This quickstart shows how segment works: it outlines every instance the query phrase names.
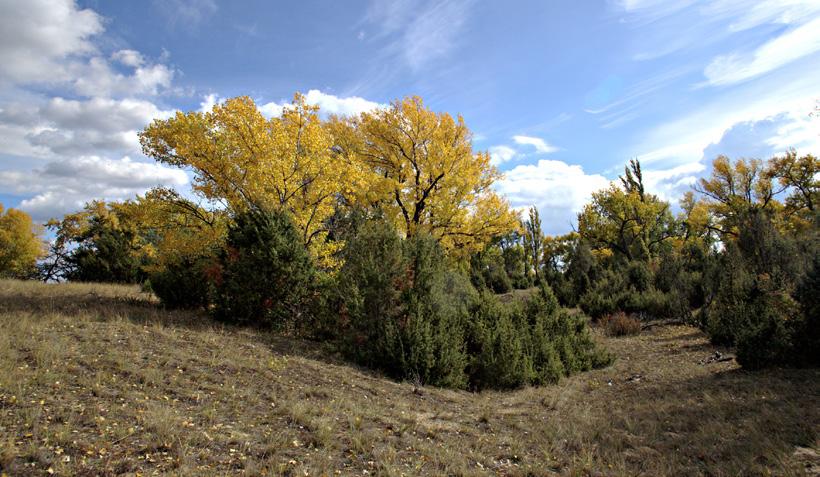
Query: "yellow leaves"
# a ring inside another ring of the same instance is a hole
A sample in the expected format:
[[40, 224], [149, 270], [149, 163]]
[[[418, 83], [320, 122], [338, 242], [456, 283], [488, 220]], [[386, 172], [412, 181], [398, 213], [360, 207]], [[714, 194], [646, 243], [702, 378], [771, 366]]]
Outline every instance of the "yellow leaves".
[[501, 175], [491, 164], [488, 152], [473, 152], [470, 132], [460, 116], [455, 119], [447, 113], [436, 113], [426, 108], [419, 97], [412, 97], [392, 103], [390, 108], [362, 114], [359, 118], [347, 120], [332, 118], [328, 127], [333, 133], [341, 154], [353, 164], [361, 185], [354, 198], [361, 204], [378, 206], [403, 234], [409, 236], [425, 231], [439, 238], [445, 248], [455, 254], [466, 254], [480, 249], [494, 236], [503, 234], [518, 227], [518, 215], [489, 188]]
[[348, 162], [338, 159], [332, 151], [332, 137], [317, 115], [318, 108], [307, 104], [302, 96], [297, 94], [292, 104], [284, 109], [280, 117], [267, 120], [258, 110], [253, 100], [247, 97], [234, 98], [214, 107], [213, 112], [178, 114], [169, 120], [157, 120], [139, 135], [144, 151], [158, 160], [175, 166], [192, 168], [195, 175], [194, 190], [207, 199], [221, 201], [236, 212], [250, 207], [283, 208], [291, 213], [306, 245], [318, 261], [327, 266], [333, 266], [332, 256], [339, 245], [326, 243], [326, 222], [335, 210], [337, 196], [350, 182], [351, 171]]
[[740, 159], [733, 163], [723, 155], [713, 160], [711, 177], [700, 180], [696, 188], [705, 198], [709, 213], [718, 218], [721, 231], [730, 236], [736, 232], [741, 220], [749, 211], [762, 210], [768, 211], [779, 229], [795, 232], [810, 230], [814, 220], [814, 208], [820, 196], [820, 182], [817, 178], [820, 173], [820, 161], [810, 155], [799, 157], [793, 149], [781, 157], [776, 157], [764, 162], [757, 159], [750, 160]]
[[518, 216], [490, 187], [501, 175], [490, 162], [489, 153], [473, 151], [470, 132], [462, 118], [428, 110], [418, 96], [396, 101], [388, 108], [349, 119], [332, 117], [323, 122], [318, 115], [318, 107], [307, 104], [304, 97], [297, 94], [289, 107], [284, 108], [280, 118], [265, 119], [249, 97], [234, 98], [214, 107], [211, 112], [178, 113], [174, 118], [156, 121], [139, 134], [144, 153], [164, 163], [194, 170], [194, 191], [206, 198], [222, 202], [236, 212], [250, 207], [283, 208], [290, 212], [311, 253], [323, 268], [334, 268], [341, 243], [328, 241], [327, 222], [338, 208], [356, 205], [380, 209], [405, 236], [427, 231], [440, 239], [446, 249], [459, 254], [478, 250], [494, 236], [503, 234], [517, 227]]
[[596, 249], [608, 249], [610, 253], [618, 253], [630, 259], [639, 258], [648, 258], [665, 241], [674, 235], [674, 221], [667, 203], [650, 194], [641, 195], [637, 190], [628, 192], [613, 183], [609, 188], [593, 193], [591, 202], [585, 205], [578, 217], [579, 234]]
[[0, 204], [0, 276], [24, 277], [33, 272], [35, 268], [37, 260], [43, 256], [45, 251], [45, 244], [41, 238], [42, 228], [34, 224], [30, 216], [23, 211], [12, 208], [4, 211], [2, 204]]

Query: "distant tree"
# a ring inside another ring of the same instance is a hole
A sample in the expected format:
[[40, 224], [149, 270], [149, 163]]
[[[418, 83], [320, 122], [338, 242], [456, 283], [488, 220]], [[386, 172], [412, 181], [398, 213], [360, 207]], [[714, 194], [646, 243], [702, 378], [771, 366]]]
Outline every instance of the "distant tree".
[[539, 213], [536, 207], [532, 206], [529, 210], [529, 217], [524, 223], [524, 247], [526, 251], [529, 268], [534, 271], [535, 279], [536, 283], [540, 283], [542, 278], [541, 270], [544, 251], [544, 235], [542, 229]]
[[35, 225], [29, 215], [20, 210], [12, 208], [4, 211], [3, 205], [0, 203], [0, 277], [29, 278], [35, 274], [37, 260], [44, 255], [44, 243], [41, 237], [41, 227]]
[[668, 240], [675, 236], [677, 225], [671, 213], [669, 204], [656, 196], [645, 192], [640, 164], [637, 160], [633, 160], [625, 170], [625, 175], [621, 177], [621, 188], [613, 184], [608, 188], [592, 194], [592, 201], [584, 207], [578, 218], [579, 235], [595, 249], [606, 254], [613, 254], [628, 261], [636, 259], [649, 260], [658, 253]]

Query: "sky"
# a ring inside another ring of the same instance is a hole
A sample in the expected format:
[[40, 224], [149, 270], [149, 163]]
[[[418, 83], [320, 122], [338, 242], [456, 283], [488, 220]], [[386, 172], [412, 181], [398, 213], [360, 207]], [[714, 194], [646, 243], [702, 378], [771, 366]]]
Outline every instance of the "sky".
[[420, 95], [431, 109], [461, 115], [473, 133], [474, 149], [488, 152], [505, 176], [495, 187], [515, 207], [538, 206], [547, 234], [570, 232], [578, 212], [593, 191], [606, 187], [633, 157], [641, 161], [648, 190], [673, 203], [699, 178], [709, 173], [709, 164], [717, 155], [765, 159], [794, 147], [800, 153], [820, 154], [820, 93], [820, 0], [745, 1], [633, 0], [538, 1], [444, 0], [255, 1], [175, 0], [140, 1], [0, 0], [0, 204], [25, 210], [40, 222], [80, 209], [89, 199], [126, 200], [160, 184], [189, 192], [191, 173], [161, 165], [142, 155], [136, 134], [154, 118], [166, 118], [178, 111], [204, 110], [232, 96], [249, 95], [265, 115], [276, 115], [298, 90], [327, 113], [357, 114], [411, 95]]

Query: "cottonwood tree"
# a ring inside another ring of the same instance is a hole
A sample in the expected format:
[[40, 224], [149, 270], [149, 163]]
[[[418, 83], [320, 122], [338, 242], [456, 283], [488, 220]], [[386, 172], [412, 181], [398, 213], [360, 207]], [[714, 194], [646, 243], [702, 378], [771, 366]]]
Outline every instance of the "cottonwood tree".
[[651, 194], [645, 192], [640, 165], [637, 160], [632, 160], [625, 170], [625, 175], [620, 178], [622, 187], [612, 184], [606, 189], [593, 193], [591, 202], [585, 205], [578, 217], [578, 231], [582, 238], [603, 255], [615, 254], [630, 261], [636, 259], [648, 260], [655, 256], [664, 243], [675, 236], [676, 224], [668, 203]]
[[381, 209], [403, 235], [411, 238], [421, 232], [429, 233], [440, 241], [446, 250], [465, 256], [481, 250], [490, 240], [517, 228], [518, 217], [505, 200], [490, 188], [502, 176], [491, 163], [489, 153], [473, 151], [471, 133], [460, 116], [455, 118], [446, 113], [437, 113], [427, 108], [419, 96], [393, 102], [388, 108], [365, 113], [356, 118], [332, 120], [330, 126], [334, 133], [339, 156], [364, 166], [367, 172], [366, 187], [359, 187], [357, 196], [361, 202]]
[[3, 205], [0, 203], [0, 277], [27, 278], [33, 275], [36, 270], [37, 260], [43, 256], [44, 250], [44, 243], [41, 237], [41, 227], [35, 225], [28, 214], [18, 209], [10, 208], [4, 211]]
[[304, 243], [321, 264], [332, 266], [334, 252], [338, 249], [338, 243], [327, 241], [327, 220], [333, 214], [339, 198], [352, 193], [351, 186], [363, 184], [355, 175], [357, 170], [332, 150], [333, 139], [318, 115], [318, 107], [309, 105], [301, 94], [296, 94], [291, 105], [283, 109], [280, 117], [266, 119], [250, 97], [237, 97], [215, 106], [211, 112], [179, 112], [170, 119], [156, 120], [139, 134], [144, 154], [166, 164], [192, 170], [194, 174], [194, 192], [209, 200], [219, 201], [235, 213], [254, 209], [285, 210], [291, 215]]

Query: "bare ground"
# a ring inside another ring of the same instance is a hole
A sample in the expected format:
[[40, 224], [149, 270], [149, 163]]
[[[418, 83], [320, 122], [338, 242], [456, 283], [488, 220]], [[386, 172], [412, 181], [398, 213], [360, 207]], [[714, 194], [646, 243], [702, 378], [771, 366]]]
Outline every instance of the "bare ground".
[[164, 311], [153, 299], [134, 288], [105, 285], [49, 285], [0, 280], [0, 474], [13, 475], [529, 475], [649, 476], [820, 475], [818, 440], [820, 425], [820, 370], [775, 369], [753, 373], [740, 370], [733, 360], [719, 361], [732, 353], [711, 346], [702, 333], [691, 327], [668, 325], [651, 327], [638, 336], [622, 338], [595, 337], [618, 358], [613, 366], [569, 378], [554, 386], [477, 394], [400, 384], [342, 362], [324, 345], [250, 330], [218, 326], [201, 313]]

